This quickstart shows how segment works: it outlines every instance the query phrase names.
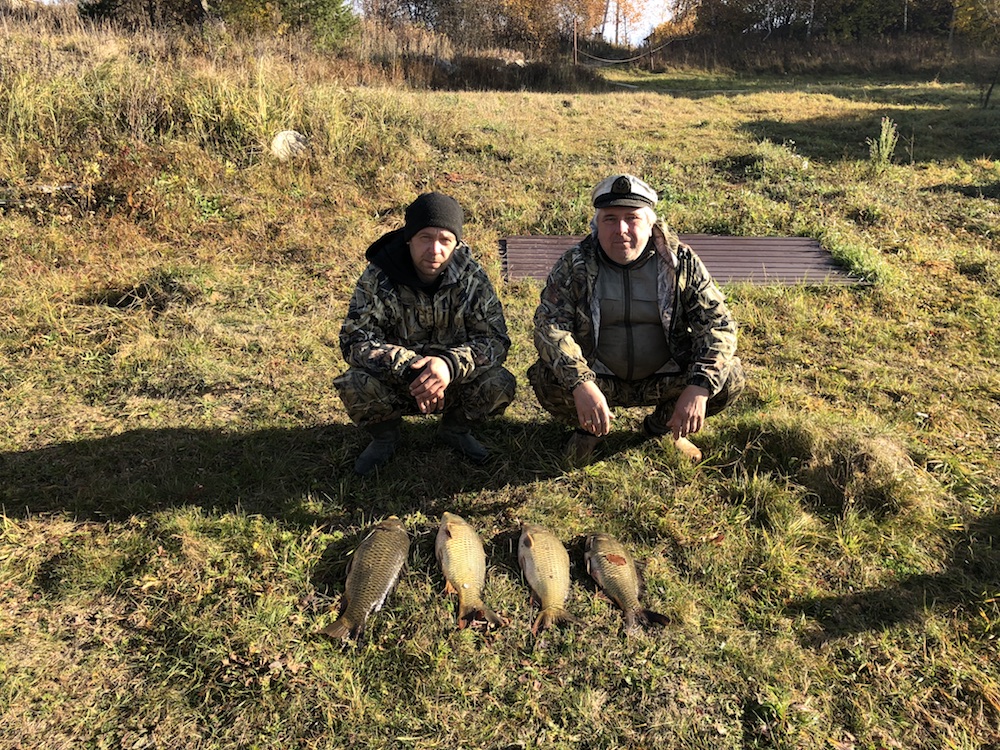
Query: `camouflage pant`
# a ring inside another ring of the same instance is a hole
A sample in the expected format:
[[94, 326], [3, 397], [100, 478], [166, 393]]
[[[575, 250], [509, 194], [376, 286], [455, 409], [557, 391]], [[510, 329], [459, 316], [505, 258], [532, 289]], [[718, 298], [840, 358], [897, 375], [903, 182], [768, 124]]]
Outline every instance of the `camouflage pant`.
[[[598, 376], [596, 382], [607, 400], [609, 407], [655, 406], [654, 419], [662, 426], [668, 421], [678, 398], [687, 385], [685, 376], [666, 375], [649, 377], [638, 381], [627, 381], [611, 376]], [[537, 360], [529, 369], [527, 374], [540, 405], [557, 419], [573, 426], [579, 424], [573, 393], [565, 389], [558, 383], [550, 367]], [[745, 388], [745, 377], [741, 362], [735, 357], [732, 367], [721, 391], [708, 400], [706, 416], [717, 414], [734, 401]]]
[[[366, 427], [388, 421], [402, 416], [419, 414], [415, 399], [409, 392], [409, 381], [393, 375], [378, 378], [363, 369], [351, 368], [333, 380], [350, 419], [359, 426]], [[513, 399], [516, 388], [515, 376], [502, 366], [480, 371], [471, 379], [449, 386], [445, 392], [443, 413], [460, 417], [469, 422], [477, 422], [487, 417], [501, 415]]]

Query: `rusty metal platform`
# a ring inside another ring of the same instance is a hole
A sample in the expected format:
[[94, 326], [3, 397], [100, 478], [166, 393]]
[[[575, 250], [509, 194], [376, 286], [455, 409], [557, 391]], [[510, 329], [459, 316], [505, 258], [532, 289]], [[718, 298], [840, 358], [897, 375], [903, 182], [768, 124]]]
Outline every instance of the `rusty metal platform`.
[[[846, 271], [816, 239], [796, 237], [744, 237], [700, 234], [681, 234], [679, 239], [693, 248], [718, 283], [748, 283], [762, 285], [862, 285], [870, 283]], [[544, 280], [552, 266], [562, 253], [580, 241], [580, 236], [561, 235], [557, 236], [514, 236], [501, 239], [500, 248], [505, 280], [530, 278]]]

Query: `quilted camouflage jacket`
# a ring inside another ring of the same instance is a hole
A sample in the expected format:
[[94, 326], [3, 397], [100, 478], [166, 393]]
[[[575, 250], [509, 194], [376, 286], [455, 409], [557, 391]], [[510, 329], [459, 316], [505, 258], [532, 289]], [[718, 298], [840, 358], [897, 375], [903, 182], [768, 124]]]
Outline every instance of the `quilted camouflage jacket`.
[[435, 290], [422, 289], [408, 260], [408, 251], [399, 229], [385, 235], [368, 248], [366, 256], [370, 262], [358, 280], [340, 334], [341, 352], [349, 366], [363, 369], [373, 374], [388, 373], [403, 376], [410, 363], [421, 356], [440, 356], [448, 362], [455, 383], [471, 378], [478, 368], [489, 368], [503, 363], [511, 344], [501, 304], [484, 270], [472, 257], [468, 245], [460, 241]]
[[[686, 374], [688, 384], [704, 387], [712, 397], [722, 389], [737, 348], [737, 329], [720, 290], [699, 258], [661, 220], [653, 229], [653, 240], [657, 252], [658, 274], [657, 282], [662, 324], [677, 372]], [[598, 243], [591, 234], [562, 256], [550, 272], [534, 317], [534, 341], [541, 360], [550, 366], [562, 386], [568, 390], [597, 377], [590, 364], [595, 363], [600, 323], [600, 306], [594, 295], [598, 269]]]

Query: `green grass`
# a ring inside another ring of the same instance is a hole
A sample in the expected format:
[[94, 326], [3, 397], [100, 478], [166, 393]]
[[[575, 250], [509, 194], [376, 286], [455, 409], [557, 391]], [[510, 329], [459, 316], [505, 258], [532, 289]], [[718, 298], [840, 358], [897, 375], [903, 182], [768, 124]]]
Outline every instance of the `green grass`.
[[[978, 109], [976, 87], [925, 81], [728, 81], [690, 73], [618, 77], [641, 88], [598, 93], [456, 92], [354, 86], [337, 74], [345, 63], [274, 42], [243, 49], [223, 35], [186, 43], [74, 29], [45, 34], [11, 23], [0, 59], [0, 199], [0, 588], [0, 747], [981, 748], [1000, 744], [999, 464], [1000, 164], [994, 150], [995, 111]], [[660, 191], [662, 211], [679, 231], [813, 236], [873, 285], [865, 288], [732, 286], [726, 290], [739, 323], [749, 391], [696, 438], [707, 459], [696, 467], [637, 435], [642, 410], [620, 412], [601, 461], [566, 473], [559, 458], [568, 433], [538, 408], [526, 380], [538, 283], [502, 281], [496, 240], [510, 234], [583, 232], [591, 184], [617, 169], [639, 173]], [[432, 420], [407, 420], [401, 452], [380, 476], [359, 480], [350, 469], [366, 438], [347, 421], [331, 381], [344, 367], [337, 344], [339, 325], [369, 241], [401, 224], [403, 206], [429, 188], [455, 194], [467, 211], [466, 235], [498, 287], [508, 314], [519, 393], [507, 415], [479, 430], [496, 459], [470, 467], [437, 442]], [[355, 647], [317, 638], [342, 590], [347, 560], [367, 526], [392, 513], [404, 519], [413, 540], [408, 568], [396, 592]], [[485, 600], [511, 621], [496, 633], [457, 631], [432, 548], [437, 519], [445, 509], [463, 515], [481, 531], [490, 561]], [[568, 606], [584, 624], [531, 636], [534, 612], [515, 560], [519, 520], [551, 526], [570, 548], [574, 582]], [[581, 535], [600, 528], [621, 536], [644, 566], [647, 605], [671, 617], [671, 627], [625, 636], [620, 612], [597, 595], [583, 569]], [[287, 126], [310, 135], [310, 158], [280, 165], [264, 152], [271, 132]], [[874, 166], [865, 141], [879, 137], [882, 116], [898, 125], [899, 143]], [[38, 187], [74, 185], [52, 196]]]

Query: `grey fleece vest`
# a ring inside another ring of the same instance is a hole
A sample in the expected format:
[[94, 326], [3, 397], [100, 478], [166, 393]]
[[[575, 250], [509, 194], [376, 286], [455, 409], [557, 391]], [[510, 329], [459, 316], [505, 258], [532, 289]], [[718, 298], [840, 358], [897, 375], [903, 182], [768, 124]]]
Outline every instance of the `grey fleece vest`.
[[657, 289], [657, 264], [653, 253], [646, 252], [637, 260], [626, 266], [615, 264], [599, 252], [599, 268], [595, 291], [600, 303], [600, 326], [597, 332], [597, 362], [594, 370], [602, 374], [610, 374], [627, 381], [640, 380], [654, 374], [672, 360], [660, 317]]

